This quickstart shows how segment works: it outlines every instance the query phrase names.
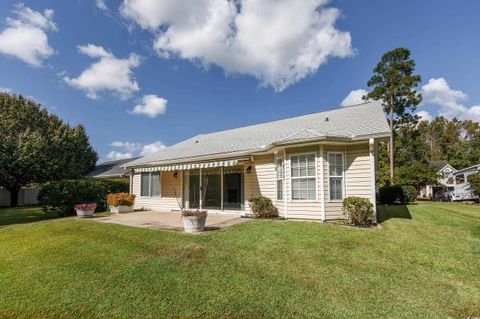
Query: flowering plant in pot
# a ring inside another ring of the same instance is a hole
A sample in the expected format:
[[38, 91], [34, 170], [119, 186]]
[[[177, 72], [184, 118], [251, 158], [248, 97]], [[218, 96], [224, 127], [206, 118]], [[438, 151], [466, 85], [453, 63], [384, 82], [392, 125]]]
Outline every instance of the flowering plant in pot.
[[[184, 228], [185, 233], [196, 233], [204, 231], [207, 216], [209, 212], [201, 207], [196, 209], [185, 209], [176, 194], [176, 192], [174, 189], [175, 196], [177, 203], [180, 208], [182, 221]], [[202, 201], [204, 200], [208, 183], [208, 179], [203, 188], [202, 197]]]
[[96, 203], [84, 203], [82, 204], [78, 204], [74, 206], [74, 208], [78, 217], [81, 218], [89, 218], [93, 217], [94, 212], [97, 206]]
[[109, 212], [120, 213], [133, 212], [133, 206], [134, 204], [135, 196], [136, 195], [123, 192], [119, 192], [121, 193], [116, 193], [108, 194], [107, 198], [107, 202], [109, 206]]

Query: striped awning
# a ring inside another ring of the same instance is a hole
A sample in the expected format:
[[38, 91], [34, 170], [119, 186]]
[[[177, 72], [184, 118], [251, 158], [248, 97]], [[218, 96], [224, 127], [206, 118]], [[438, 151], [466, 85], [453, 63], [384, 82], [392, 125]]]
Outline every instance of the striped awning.
[[159, 166], [151, 167], [139, 168], [135, 169], [135, 173], [144, 172], [168, 171], [183, 170], [189, 170], [203, 168], [229, 167], [235, 166], [238, 164], [238, 160], [228, 160], [226, 161], [207, 162], [199, 163], [182, 164], [174, 165]]

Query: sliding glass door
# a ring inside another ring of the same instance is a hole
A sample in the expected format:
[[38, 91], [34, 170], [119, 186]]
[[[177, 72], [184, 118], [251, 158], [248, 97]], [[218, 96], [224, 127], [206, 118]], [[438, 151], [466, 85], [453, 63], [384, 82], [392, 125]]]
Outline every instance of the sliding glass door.
[[243, 202], [243, 171], [241, 167], [234, 167], [232, 168], [225, 168], [223, 176], [224, 181], [223, 186], [223, 210], [241, 210]]
[[183, 175], [184, 195], [184, 207], [192, 209], [203, 208], [213, 210], [243, 210], [244, 193], [243, 186], [243, 167], [218, 168], [213, 168], [197, 169], [185, 171]]

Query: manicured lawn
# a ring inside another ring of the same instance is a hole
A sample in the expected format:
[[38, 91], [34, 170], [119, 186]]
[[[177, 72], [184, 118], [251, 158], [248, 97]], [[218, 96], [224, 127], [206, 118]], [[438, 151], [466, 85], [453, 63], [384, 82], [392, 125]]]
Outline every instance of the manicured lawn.
[[236, 225], [228, 229], [196, 235], [159, 231], [66, 218], [23, 223], [22, 215], [29, 220], [39, 212], [34, 209], [0, 210], [0, 317], [50, 318], [93, 317], [117, 318], [140, 317], [228, 317], [239, 318], [266, 317], [271, 318], [294, 317], [347, 318], [466, 318], [480, 315], [480, 207], [457, 203], [422, 203], [408, 206], [381, 207], [382, 229], [357, 229], [320, 223], [287, 221], [253, 221]]

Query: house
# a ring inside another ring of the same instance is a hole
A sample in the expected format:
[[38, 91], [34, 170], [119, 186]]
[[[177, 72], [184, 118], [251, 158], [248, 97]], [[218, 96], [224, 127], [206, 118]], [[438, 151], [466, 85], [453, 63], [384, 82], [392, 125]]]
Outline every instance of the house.
[[134, 158], [124, 159], [105, 162], [96, 165], [94, 169], [85, 176], [87, 178], [99, 179], [122, 178], [129, 178], [130, 172], [129, 170], [125, 169], [125, 164], [132, 161], [140, 158], [139, 156]]
[[126, 168], [131, 169], [130, 182], [131, 192], [136, 195], [135, 208], [144, 208], [159, 211], [174, 211], [182, 208], [206, 208], [211, 213], [229, 213], [246, 214], [250, 213], [249, 198], [262, 195], [270, 198], [278, 209], [280, 215], [286, 218], [313, 219], [323, 220], [343, 218], [342, 201], [346, 196], [358, 196], [367, 198], [375, 205], [375, 177], [376, 143], [389, 137], [389, 128], [380, 102], [369, 102], [353, 106], [346, 107], [244, 127], [198, 135], [155, 153], [126, 164]]
[[480, 173], [480, 164], [479, 164], [460, 170], [454, 173], [454, 189], [452, 199], [453, 201], [472, 200], [478, 199], [473, 193], [471, 188], [468, 182], [468, 176], [473, 174]]
[[454, 191], [454, 174], [457, 170], [453, 167], [445, 160], [436, 160], [434, 161], [428, 161], [428, 163], [436, 169], [438, 178], [437, 180], [438, 186], [433, 185], [429, 185], [421, 186], [418, 195], [422, 198], [432, 198], [436, 190], [441, 189], [446, 189], [449, 191]]

